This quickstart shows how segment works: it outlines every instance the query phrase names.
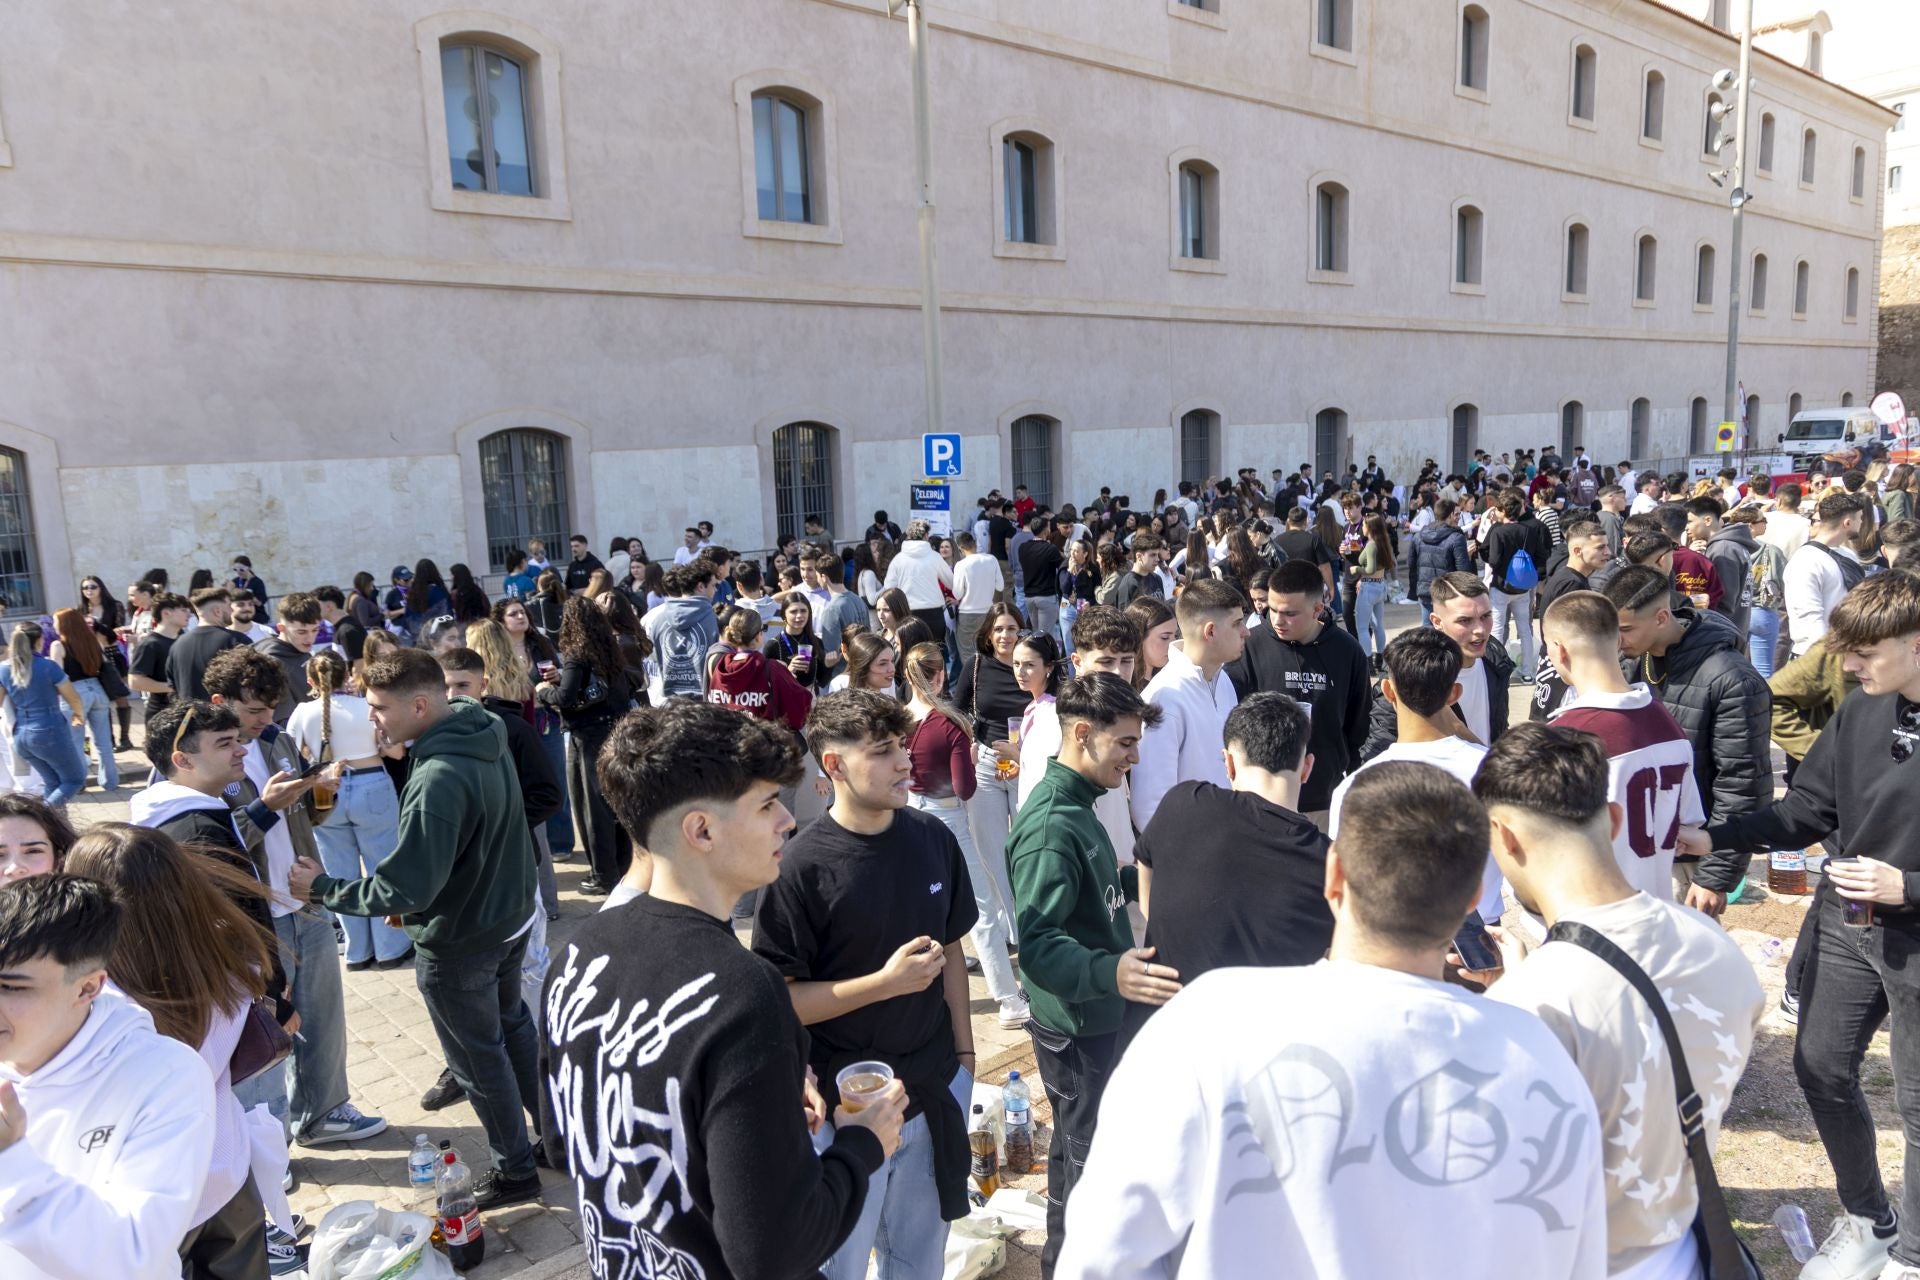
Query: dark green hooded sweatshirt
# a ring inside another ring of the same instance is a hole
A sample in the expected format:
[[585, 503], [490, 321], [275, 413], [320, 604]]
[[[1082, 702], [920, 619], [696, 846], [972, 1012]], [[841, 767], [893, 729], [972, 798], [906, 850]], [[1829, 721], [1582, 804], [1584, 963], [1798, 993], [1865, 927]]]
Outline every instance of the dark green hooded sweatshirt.
[[397, 848], [364, 879], [345, 880], [323, 875], [313, 883], [312, 898], [338, 913], [357, 916], [398, 915], [418, 952], [432, 959], [448, 959], [476, 953], [505, 942], [530, 923], [536, 868], [521, 792], [505, 729], [499, 719], [469, 698], [454, 698], [450, 714], [412, 743], [410, 772], [401, 800]]

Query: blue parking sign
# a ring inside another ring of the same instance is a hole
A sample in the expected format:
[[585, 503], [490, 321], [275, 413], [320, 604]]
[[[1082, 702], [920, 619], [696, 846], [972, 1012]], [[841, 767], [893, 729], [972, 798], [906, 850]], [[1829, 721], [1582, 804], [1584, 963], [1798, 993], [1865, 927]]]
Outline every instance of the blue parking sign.
[[963, 476], [961, 436], [956, 433], [925, 433], [923, 437], [924, 475], [929, 478], [957, 478]]

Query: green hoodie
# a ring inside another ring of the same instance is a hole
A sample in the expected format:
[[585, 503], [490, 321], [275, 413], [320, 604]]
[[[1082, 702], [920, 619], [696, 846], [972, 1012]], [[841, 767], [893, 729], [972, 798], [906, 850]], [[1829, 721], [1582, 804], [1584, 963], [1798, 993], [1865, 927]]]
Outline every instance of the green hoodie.
[[411, 747], [411, 769], [401, 800], [397, 847], [365, 879], [345, 880], [323, 875], [313, 883], [312, 898], [335, 911], [354, 916], [399, 915], [418, 952], [432, 959], [448, 959], [476, 953], [506, 941], [527, 925], [533, 911], [534, 857], [519, 784], [503, 723], [473, 700], [455, 697], [450, 714], [416, 740]]
[[1016, 816], [1005, 852], [1017, 912], [1021, 968], [1035, 1021], [1056, 1032], [1073, 1036], [1105, 1034], [1119, 1030], [1125, 1001], [1117, 992], [1116, 971], [1120, 956], [1135, 945], [1125, 903], [1137, 897], [1137, 868], [1118, 866], [1111, 841], [1090, 807], [1103, 790], [1054, 758]]

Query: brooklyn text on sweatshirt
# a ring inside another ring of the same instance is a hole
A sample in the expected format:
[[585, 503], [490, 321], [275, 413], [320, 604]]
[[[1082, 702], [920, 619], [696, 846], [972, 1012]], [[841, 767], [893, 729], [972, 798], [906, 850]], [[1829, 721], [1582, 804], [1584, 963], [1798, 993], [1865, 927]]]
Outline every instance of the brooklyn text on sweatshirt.
[[[1099, 1125], [1084, 1174], [1068, 1204], [1066, 1243], [1055, 1274], [1061, 1280], [1264, 1275], [1340, 1280], [1434, 1275], [1498, 1246], [1502, 1273], [1537, 1280], [1598, 1280], [1606, 1275], [1606, 1223], [1601, 1146], [1594, 1101], [1571, 1059], [1538, 1018], [1431, 980], [1345, 961], [1302, 968], [1217, 970], [1186, 986], [1136, 1037], [1106, 1088]], [[1248, 1018], [1255, 1009], [1287, 1011], [1284, 1017]]]
[[879, 1141], [865, 1128], [840, 1127], [826, 1151], [816, 1157], [801, 1110], [809, 1041], [775, 968], [740, 946], [725, 922], [690, 907], [644, 896], [585, 921], [551, 969], [543, 1002], [543, 1126], [549, 1153], [576, 1183], [586, 1252], [596, 1273], [669, 1277], [811, 1276], [851, 1234], [883, 1156]]
[[0, 1153], [0, 1275], [9, 1280], [77, 1280], [94, 1277], [122, 1280], [175, 1280], [181, 1273], [178, 1245], [193, 1221], [208, 1170], [214, 1136], [212, 1079], [195, 1050], [158, 1034], [147, 1011], [111, 989], [95, 999], [86, 1021], [68, 1045], [37, 1071], [22, 1077], [0, 1066], [0, 1080], [13, 1083], [28, 1121], [27, 1135]]
[[1255, 692], [1272, 691], [1288, 694], [1310, 711], [1309, 751], [1315, 758], [1314, 768], [1303, 784], [1299, 807], [1303, 813], [1328, 809], [1334, 788], [1362, 758], [1362, 747], [1367, 740], [1374, 703], [1369, 666], [1357, 639], [1337, 626], [1324, 622], [1313, 640], [1304, 643], [1279, 639], [1268, 626], [1250, 631], [1242, 657], [1225, 668], [1241, 700]]
[[1177, 641], [1170, 647], [1167, 665], [1154, 676], [1142, 694], [1146, 701], [1162, 710], [1160, 723], [1146, 730], [1139, 743], [1139, 760], [1129, 775], [1130, 808], [1136, 828], [1145, 829], [1166, 791], [1179, 781], [1195, 780], [1227, 785], [1223, 752], [1223, 731], [1226, 718], [1239, 702], [1232, 682], [1224, 668], [1216, 671], [1211, 681]]

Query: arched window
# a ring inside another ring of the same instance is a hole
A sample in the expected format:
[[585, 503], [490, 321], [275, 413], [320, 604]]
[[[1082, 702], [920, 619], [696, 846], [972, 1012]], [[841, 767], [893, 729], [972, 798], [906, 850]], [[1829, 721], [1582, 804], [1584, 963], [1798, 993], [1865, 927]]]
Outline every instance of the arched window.
[[1840, 400], [1841, 407], [1851, 407], [1854, 403], [1854, 393], [1849, 390], [1842, 393]]
[[1647, 457], [1650, 420], [1650, 400], [1644, 397], [1633, 400], [1630, 410], [1630, 437], [1628, 457], [1635, 460]]
[[1714, 442], [1709, 429], [1708, 414], [1708, 402], [1705, 397], [1696, 397], [1691, 401], [1689, 415], [1689, 451], [1696, 454], [1710, 451]]
[[1803, 399], [1800, 393], [1794, 392], [1789, 395], [1788, 406], [1788, 422], [1790, 423], [1801, 411]]
[[49, 608], [41, 575], [29, 487], [26, 455], [12, 448], [0, 448], [0, 613], [37, 615]]
[[1597, 58], [1592, 46], [1581, 44], [1574, 48], [1570, 93], [1570, 115], [1575, 119], [1590, 123], [1595, 119], [1597, 88]]
[[1664, 77], [1659, 71], [1649, 70], [1645, 76], [1643, 92], [1642, 123], [1641, 139], [1651, 142], [1662, 141], [1664, 124]]
[[835, 483], [837, 431], [819, 422], [795, 422], [778, 427], [772, 434], [776, 526], [780, 539], [799, 535], [808, 516], [819, 515], [828, 528], [836, 527]]
[[1722, 95], [1717, 92], [1711, 92], [1706, 96], [1702, 142], [1702, 152], [1709, 157], [1718, 153], [1717, 141], [1720, 130], [1720, 120], [1715, 110], [1723, 103]]
[[1472, 404], [1463, 404], [1453, 408], [1451, 424], [1450, 473], [1464, 475], [1468, 473], [1476, 449], [1480, 415], [1478, 407]]
[[1859, 289], [1860, 277], [1858, 269], [1850, 267], [1846, 270], [1845, 281], [1843, 319], [1850, 321], [1857, 319], [1859, 307]]
[[1570, 224], [1567, 229], [1563, 283], [1563, 295], [1584, 298], [1588, 290], [1587, 280], [1588, 274], [1589, 229], [1585, 224], [1576, 222]]
[[1484, 93], [1489, 85], [1490, 20], [1486, 11], [1478, 5], [1468, 4], [1461, 11], [1458, 85]]
[[1013, 482], [1015, 486], [1024, 486], [1035, 503], [1042, 507], [1052, 507], [1057, 438], [1059, 423], [1055, 419], [1042, 415], [1028, 415], [1014, 421], [1011, 427], [1011, 454]]
[[1343, 273], [1348, 271], [1348, 214], [1349, 196], [1346, 188], [1338, 182], [1326, 181], [1315, 187], [1315, 269], [1322, 272]]
[[1559, 456], [1563, 459], [1571, 459], [1574, 447], [1584, 444], [1584, 405], [1575, 399], [1562, 406]]
[[1696, 259], [1696, 306], [1709, 307], [1713, 304], [1715, 263], [1715, 249], [1710, 245], [1704, 244], [1698, 247]]
[[1634, 282], [1634, 297], [1637, 302], [1651, 302], [1655, 301], [1657, 262], [1657, 240], [1652, 234], [1642, 234], [1636, 241], [1636, 260]]
[[1813, 129], [1807, 128], [1803, 133], [1803, 140], [1800, 170], [1800, 184], [1811, 187], [1814, 183], [1816, 169], [1817, 135]]
[[1850, 198], [1854, 200], [1863, 200], [1866, 180], [1866, 152], [1864, 147], [1856, 146], [1853, 151], [1853, 156], [1850, 191]]
[[1344, 473], [1350, 448], [1347, 413], [1337, 408], [1325, 408], [1316, 413], [1314, 443], [1316, 472], [1323, 474], [1330, 472], [1337, 476]]
[[1804, 318], [1808, 309], [1810, 282], [1810, 266], [1804, 259], [1796, 262], [1792, 313], [1797, 318]]
[[1219, 473], [1219, 414], [1206, 409], [1194, 409], [1184, 414], [1180, 421], [1180, 479], [1199, 485]]
[[1031, 131], [1006, 134], [1002, 141], [1004, 196], [1002, 230], [1007, 243], [1057, 244], [1055, 209], [1055, 148], [1050, 140]]
[[1757, 445], [1760, 441], [1760, 427], [1759, 420], [1762, 402], [1757, 394], [1747, 396], [1745, 411], [1745, 419], [1747, 434], [1746, 444]]
[[525, 61], [481, 44], [442, 42], [441, 73], [453, 189], [524, 196], [535, 196], [533, 132], [528, 113], [529, 83]]
[[1459, 285], [1478, 286], [1482, 284], [1483, 269], [1482, 263], [1484, 219], [1480, 208], [1466, 203], [1456, 208], [1454, 235], [1454, 284]]
[[1771, 174], [1774, 167], [1775, 119], [1771, 113], [1763, 113], [1760, 122], [1757, 168], [1762, 173]]
[[563, 548], [572, 533], [568, 486], [567, 440], [557, 433], [531, 428], [515, 428], [485, 436], [478, 443], [486, 529], [489, 571], [504, 571], [509, 548], [525, 548], [529, 539], [540, 538], [549, 548]]
[[1205, 161], [1189, 160], [1178, 167], [1179, 255], [1183, 258], [1197, 260], [1217, 259], [1219, 255], [1217, 194], [1219, 173]]
[[1768, 258], [1764, 253], [1755, 253], [1752, 262], [1751, 284], [1749, 292], [1749, 310], [1756, 313], [1764, 313], [1767, 305], [1768, 271]]
[[762, 221], [809, 223], [816, 221], [813, 178], [814, 126], [810, 105], [796, 96], [775, 90], [753, 94], [753, 122], [758, 215]]

